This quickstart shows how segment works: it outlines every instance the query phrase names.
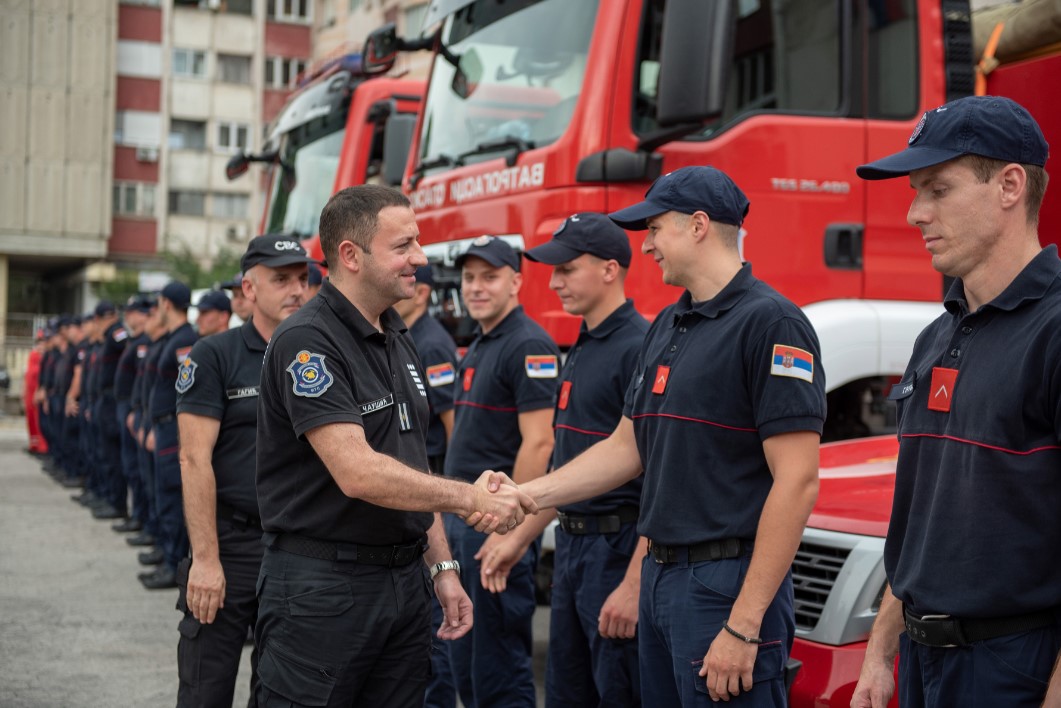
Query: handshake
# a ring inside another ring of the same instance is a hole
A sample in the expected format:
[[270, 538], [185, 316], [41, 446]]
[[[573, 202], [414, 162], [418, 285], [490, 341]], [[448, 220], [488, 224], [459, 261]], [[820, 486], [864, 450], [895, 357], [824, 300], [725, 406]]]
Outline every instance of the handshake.
[[462, 517], [467, 525], [480, 532], [504, 535], [522, 523], [527, 514], [538, 514], [538, 506], [534, 499], [519, 489], [515, 482], [505, 474], [488, 470], [471, 486], [470, 505], [471, 512]]

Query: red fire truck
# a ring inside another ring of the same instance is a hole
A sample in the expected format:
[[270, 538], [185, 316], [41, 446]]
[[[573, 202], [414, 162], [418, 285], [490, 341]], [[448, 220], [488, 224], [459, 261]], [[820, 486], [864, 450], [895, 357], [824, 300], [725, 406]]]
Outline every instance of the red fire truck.
[[314, 69], [302, 78], [302, 87], [290, 98], [272, 124], [269, 136], [259, 154], [234, 156], [226, 170], [230, 180], [245, 174], [251, 162], [266, 162], [266, 198], [259, 233], [287, 233], [303, 239], [311, 256], [322, 260], [318, 231], [320, 212], [331, 195], [343, 187], [371, 182], [400, 185], [424, 89], [424, 81], [386, 77], [367, 77], [361, 70], [360, 55], [352, 54]]
[[[685, 165], [713, 164], [731, 175], [752, 200], [741, 247], [757, 274], [803, 307], [819, 334], [829, 389], [828, 440], [888, 431], [895, 421], [882, 396], [905, 367], [915, 335], [938, 314], [945, 283], [932, 269], [920, 238], [904, 221], [911, 194], [904, 180], [865, 183], [855, 177], [855, 166], [901, 148], [923, 112], [974, 90], [969, 4], [958, 0], [874, 0], [830, 3], [819, 0], [579, 0], [432, 0], [425, 23], [435, 56], [403, 184], [417, 211], [422, 240], [442, 287], [435, 305], [459, 337], [471, 333], [460, 299], [454, 259], [481, 234], [500, 235], [521, 250], [543, 243], [566, 216], [578, 211], [612, 211], [640, 200], [655, 177]], [[793, 706], [848, 705], [885, 582], [881, 555], [889, 516], [897, 442], [889, 436], [822, 445], [822, 491], [794, 564], [797, 636], [790, 672]], [[562, 346], [573, 344], [578, 326], [547, 289], [548, 269], [528, 265], [520, 301]], [[678, 297], [648, 260], [635, 258], [627, 282], [638, 308], [650, 318]], [[365, 48], [366, 71], [387, 71], [396, 53], [412, 46], [387, 26], [371, 34]], [[1038, 85], [1041, 96], [1023, 102], [1043, 120], [1048, 92]], [[1060, 220], [1049, 221], [1053, 199], [1039, 232], [1054, 241]], [[1003, 70], [989, 80], [1002, 86]]]

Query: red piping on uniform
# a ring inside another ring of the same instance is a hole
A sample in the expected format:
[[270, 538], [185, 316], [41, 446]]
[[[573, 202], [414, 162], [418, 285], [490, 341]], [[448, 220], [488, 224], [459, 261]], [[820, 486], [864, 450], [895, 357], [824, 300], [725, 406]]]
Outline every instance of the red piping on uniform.
[[646, 413], [632, 416], [632, 419], [636, 419], [648, 417], [660, 417], [669, 418], [699, 423], [731, 430], [743, 432], [758, 432], [756, 428], [744, 428], [726, 425], [710, 421], [695, 418], [662, 413]]
[[564, 429], [573, 431], [579, 433], [596, 436], [604, 437], [608, 437], [611, 433], [605, 433], [585, 430], [566, 425], [558, 424], [554, 428], [560, 429]]
[[166, 456], [171, 455], [179, 451], [179, 446], [171, 447], [159, 450], [157, 454], [160, 456]]
[[929, 434], [903, 434], [902, 438], [910, 438], [923, 437], [948, 440], [973, 445], [984, 448], [1016, 455], [1028, 455], [1039, 452], [1050, 450], [1061, 450], [1061, 446], [1044, 446], [1025, 451], [1014, 450], [971, 440], [964, 439], [952, 436]]
[[518, 409], [514, 407], [497, 407], [464, 401], [455, 401], [455, 405], [461, 405], [474, 407], [497, 412], [517, 412]]

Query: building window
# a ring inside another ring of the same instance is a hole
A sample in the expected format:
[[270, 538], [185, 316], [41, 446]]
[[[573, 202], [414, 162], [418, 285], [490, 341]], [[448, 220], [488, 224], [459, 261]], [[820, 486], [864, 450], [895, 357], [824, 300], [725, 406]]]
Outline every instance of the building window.
[[220, 151], [234, 151], [245, 150], [248, 144], [248, 134], [249, 128], [246, 124], [223, 121], [218, 123], [218, 138], [216, 144], [216, 149]]
[[305, 23], [312, 19], [312, 0], [267, 0], [268, 4], [267, 16], [269, 20]]
[[169, 192], [168, 207], [168, 212], [175, 215], [202, 216], [205, 214], [205, 192], [172, 190]]
[[159, 147], [162, 130], [161, 116], [157, 113], [150, 113], [138, 111], [116, 111], [115, 116], [115, 126], [114, 139], [116, 144], [137, 147]]
[[247, 16], [253, 15], [253, 0], [226, 0], [222, 4], [223, 11], [233, 14], [249, 15]]
[[265, 88], [284, 89], [294, 87], [297, 77], [307, 68], [304, 60], [282, 57], [267, 57], [264, 64], [265, 68]]
[[172, 72], [174, 76], [182, 77], [205, 78], [206, 74], [206, 57], [205, 52], [199, 50], [179, 49], [173, 49], [173, 63]]
[[211, 213], [213, 217], [227, 219], [246, 219], [248, 215], [249, 201], [249, 196], [245, 194], [214, 193], [212, 196], [212, 204]]
[[134, 216], [155, 218], [155, 185], [150, 183], [130, 182], [114, 182], [113, 187], [113, 216]]
[[217, 59], [217, 73], [218, 81], [227, 83], [240, 84], [249, 84], [251, 73], [251, 58], [247, 56], [242, 56], [223, 54], [218, 54]]
[[202, 121], [171, 119], [168, 144], [171, 149], [196, 150], [204, 150], [206, 146], [206, 123]]

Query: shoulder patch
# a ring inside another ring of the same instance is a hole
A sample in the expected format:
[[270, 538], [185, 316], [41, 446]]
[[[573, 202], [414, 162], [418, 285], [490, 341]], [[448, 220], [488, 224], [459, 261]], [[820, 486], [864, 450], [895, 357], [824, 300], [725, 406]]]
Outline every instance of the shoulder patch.
[[438, 387], [455, 383], [455, 366], [450, 362], [444, 362], [444, 363], [426, 368], [426, 375], [428, 380], [428, 384], [432, 387]]
[[287, 368], [293, 380], [292, 390], [295, 395], [304, 397], [313, 398], [321, 396], [333, 384], [333, 377], [327, 370], [325, 364], [325, 355], [312, 353], [307, 350], [301, 350]]
[[137, 358], [143, 358], [147, 355], [148, 345], [146, 344], [138, 345], [136, 353]]
[[128, 332], [123, 328], [120, 327], [113, 332], [112, 337], [115, 342], [120, 342], [125, 341], [128, 337]]
[[190, 357], [186, 356], [181, 360], [175, 384], [175, 388], [178, 393], [183, 394], [187, 392], [193, 385], [195, 372], [197, 365]]
[[554, 355], [529, 355], [525, 357], [525, 367], [526, 375], [530, 378], [544, 378], [542, 379], [555, 378], [558, 376], [558, 358]]
[[770, 365], [770, 374], [801, 379], [808, 382], [813, 382], [814, 368], [814, 356], [805, 350], [787, 345], [774, 344]]

